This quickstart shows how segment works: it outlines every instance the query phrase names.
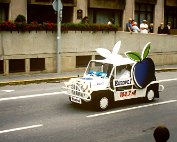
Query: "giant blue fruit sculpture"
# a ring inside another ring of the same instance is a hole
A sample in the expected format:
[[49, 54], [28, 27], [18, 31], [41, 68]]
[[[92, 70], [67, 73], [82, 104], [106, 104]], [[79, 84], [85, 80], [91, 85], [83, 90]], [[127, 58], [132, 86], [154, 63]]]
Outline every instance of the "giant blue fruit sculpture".
[[134, 82], [137, 87], [142, 88], [146, 87], [150, 82], [156, 80], [155, 75], [155, 66], [153, 60], [151, 58], [147, 58], [148, 55], [151, 47], [151, 43], [150, 42], [145, 45], [141, 55], [138, 52], [134, 52], [130, 51], [126, 52], [125, 55], [132, 60], [134, 60], [136, 62], [133, 67], [133, 74], [132, 72]]

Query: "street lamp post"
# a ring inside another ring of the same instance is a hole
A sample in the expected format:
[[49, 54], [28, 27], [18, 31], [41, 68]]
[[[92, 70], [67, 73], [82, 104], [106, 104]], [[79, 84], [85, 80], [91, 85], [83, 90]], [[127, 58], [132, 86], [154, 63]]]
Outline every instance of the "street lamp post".
[[56, 67], [57, 73], [61, 73], [61, 28], [62, 14], [63, 4], [62, 6], [61, 0], [54, 0], [53, 4], [52, 5], [54, 10], [57, 11], [57, 40], [56, 55]]

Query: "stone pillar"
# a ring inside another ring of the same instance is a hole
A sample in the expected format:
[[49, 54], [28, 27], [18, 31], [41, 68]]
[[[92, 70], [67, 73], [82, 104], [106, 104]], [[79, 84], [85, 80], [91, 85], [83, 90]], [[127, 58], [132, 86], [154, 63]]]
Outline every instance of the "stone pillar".
[[164, 0], [157, 0], [157, 4], [155, 6], [155, 10], [154, 14], [155, 12], [154, 19], [154, 32], [157, 33], [158, 27], [162, 21], [164, 24]]
[[25, 71], [26, 73], [30, 73], [30, 59], [25, 59]]
[[77, 0], [77, 7], [74, 7], [73, 20], [73, 22], [78, 23], [82, 20], [81, 19], [77, 19], [77, 10], [82, 10], [82, 18], [86, 16], [88, 16], [88, 0]]
[[11, 2], [9, 8], [9, 20], [15, 20], [18, 15], [20, 14], [26, 17], [27, 19], [27, 0], [17, 0], [19, 1], [15, 0], [11, 0]]
[[126, 30], [126, 23], [127, 23], [129, 18], [130, 18], [134, 19], [135, 5], [135, 0], [126, 0], [125, 11], [124, 9], [123, 17], [123, 21], [122, 25], [123, 24], [122, 28], [124, 29], [122, 30]]
[[4, 60], [4, 75], [8, 75], [9, 73], [9, 60], [5, 59]]
[[[55, 66], [56, 62], [56, 58], [47, 57], [46, 59], [45, 57], [45, 72], [56, 72], [56, 64]], [[63, 69], [64, 67], [65, 69], [66, 64], [62, 65], [64, 64], [61, 64], [62, 67], [62, 71]], [[63, 62], [63, 58], [61, 56], [61, 63]]]

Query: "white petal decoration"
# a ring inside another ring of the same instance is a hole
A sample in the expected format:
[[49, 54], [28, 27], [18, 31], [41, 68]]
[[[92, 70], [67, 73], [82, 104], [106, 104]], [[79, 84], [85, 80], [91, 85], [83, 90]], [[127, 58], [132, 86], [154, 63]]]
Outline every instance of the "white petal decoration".
[[98, 54], [99, 54], [103, 57], [108, 58], [112, 56], [112, 54], [108, 49], [102, 48], [97, 48], [96, 50]]
[[118, 54], [119, 51], [121, 46], [121, 41], [118, 41], [114, 46], [112, 50], [112, 54], [114, 54], [114, 55]]
[[105, 59], [105, 62], [111, 63], [117, 66], [122, 65], [130, 64], [134, 64], [135, 62], [130, 59], [126, 57], [121, 56], [123, 55], [118, 55], [114, 56], [114, 55], [110, 57]]

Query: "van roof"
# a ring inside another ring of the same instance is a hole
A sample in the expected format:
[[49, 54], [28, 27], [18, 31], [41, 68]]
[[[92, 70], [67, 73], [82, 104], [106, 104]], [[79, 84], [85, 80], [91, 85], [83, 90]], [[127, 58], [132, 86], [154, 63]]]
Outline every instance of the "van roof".
[[101, 60], [91, 60], [94, 61], [102, 63], [106, 63], [111, 64], [114, 66], [119, 66], [123, 65], [132, 64], [136, 63], [136, 62], [126, 57], [118, 56], [113, 56], [115, 57], [108, 58]]

